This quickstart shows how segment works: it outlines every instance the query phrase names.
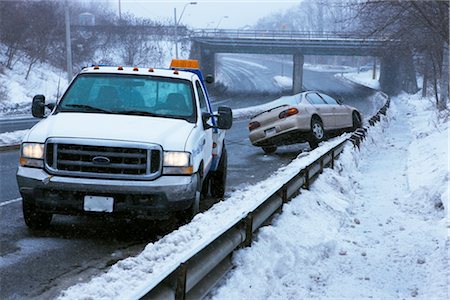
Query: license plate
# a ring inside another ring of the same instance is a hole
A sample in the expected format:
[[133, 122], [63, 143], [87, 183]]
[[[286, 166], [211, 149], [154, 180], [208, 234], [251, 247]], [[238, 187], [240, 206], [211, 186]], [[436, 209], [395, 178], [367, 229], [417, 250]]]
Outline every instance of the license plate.
[[111, 197], [109, 197], [91, 196], [88, 195], [84, 197], [84, 210], [86, 211], [99, 212], [111, 212], [113, 211], [114, 199]]
[[272, 136], [276, 134], [276, 129], [274, 128], [272, 128], [267, 130], [266, 129], [265, 133], [267, 137], [270, 136]]

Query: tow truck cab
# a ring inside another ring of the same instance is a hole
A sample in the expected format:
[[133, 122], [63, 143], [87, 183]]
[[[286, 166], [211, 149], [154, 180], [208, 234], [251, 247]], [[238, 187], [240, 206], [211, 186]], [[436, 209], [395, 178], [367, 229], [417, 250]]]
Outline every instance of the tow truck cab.
[[195, 60], [173, 60], [170, 69], [116, 67], [95, 66], [83, 69], [74, 79], [48, 116], [44, 115], [46, 105], [44, 95], [38, 95], [33, 98], [32, 115], [43, 119], [30, 130], [23, 140], [17, 177], [20, 192], [23, 199], [23, 213], [26, 224], [31, 228], [42, 228], [49, 225], [53, 214], [84, 214], [141, 217], [149, 219], [164, 219], [176, 216], [188, 219], [197, 213], [202, 196], [209, 192], [215, 197], [223, 197], [225, 191], [227, 155], [225, 145], [225, 130], [231, 128], [232, 114], [228, 107], [220, 107], [217, 114], [213, 113], [203, 76]]

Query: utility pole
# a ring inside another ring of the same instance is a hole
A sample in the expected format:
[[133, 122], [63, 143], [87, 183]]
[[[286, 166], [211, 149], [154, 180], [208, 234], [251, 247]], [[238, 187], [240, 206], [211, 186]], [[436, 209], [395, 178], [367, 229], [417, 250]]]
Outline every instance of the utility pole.
[[178, 28], [177, 15], [176, 8], [174, 8], [174, 22], [175, 20], [174, 28], [175, 34], [174, 32], [175, 38], [175, 58], [178, 59]]
[[118, 0], [118, 7], [119, 17], [119, 21], [121, 21], [121, 0]]
[[65, 17], [66, 47], [66, 51], [67, 71], [67, 76], [69, 84], [72, 79], [73, 74], [72, 63], [71, 39], [70, 28], [70, 18], [68, 2], [69, 1], [65, 0]]

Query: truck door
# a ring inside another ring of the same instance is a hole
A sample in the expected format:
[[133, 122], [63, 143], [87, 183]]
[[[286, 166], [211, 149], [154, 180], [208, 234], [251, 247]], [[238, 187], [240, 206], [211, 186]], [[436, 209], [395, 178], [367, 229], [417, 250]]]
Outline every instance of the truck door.
[[[213, 129], [211, 128], [207, 129], [203, 128], [204, 135], [202, 143], [204, 144], [202, 156], [203, 158], [205, 170], [205, 174], [208, 172], [211, 166], [212, 160], [213, 133]], [[201, 83], [197, 80], [195, 84], [200, 106], [201, 113], [206, 112], [212, 114], [209, 107], [205, 94], [202, 87]], [[200, 114], [199, 118], [202, 128], [203, 126], [201, 119], [202, 117]], [[207, 122], [212, 126], [212, 121], [210, 120]]]

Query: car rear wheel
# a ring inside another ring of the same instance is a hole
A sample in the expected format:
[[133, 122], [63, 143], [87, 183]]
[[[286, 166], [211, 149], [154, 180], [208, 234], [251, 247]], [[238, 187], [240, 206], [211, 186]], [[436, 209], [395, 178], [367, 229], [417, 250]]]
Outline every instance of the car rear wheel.
[[311, 136], [308, 142], [309, 142], [310, 147], [313, 149], [317, 148], [320, 142], [324, 140], [325, 140], [325, 133], [322, 122], [317, 116], [316, 116], [312, 118], [311, 123]]
[[274, 153], [277, 149], [277, 147], [275, 146], [263, 146], [262, 149], [266, 154], [270, 154]]
[[355, 130], [362, 127], [362, 122], [361, 115], [357, 112], [354, 111], [352, 115], [353, 124], [353, 128], [351, 129]]
[[23, 214], [24, 220], [27, 226], [31, 229], [36, 230], [48, 228], [51, 222], [53, 214], [49, 213], [41, 212], [37, 210], [33, 200], [24, 196], [22, 202]]

